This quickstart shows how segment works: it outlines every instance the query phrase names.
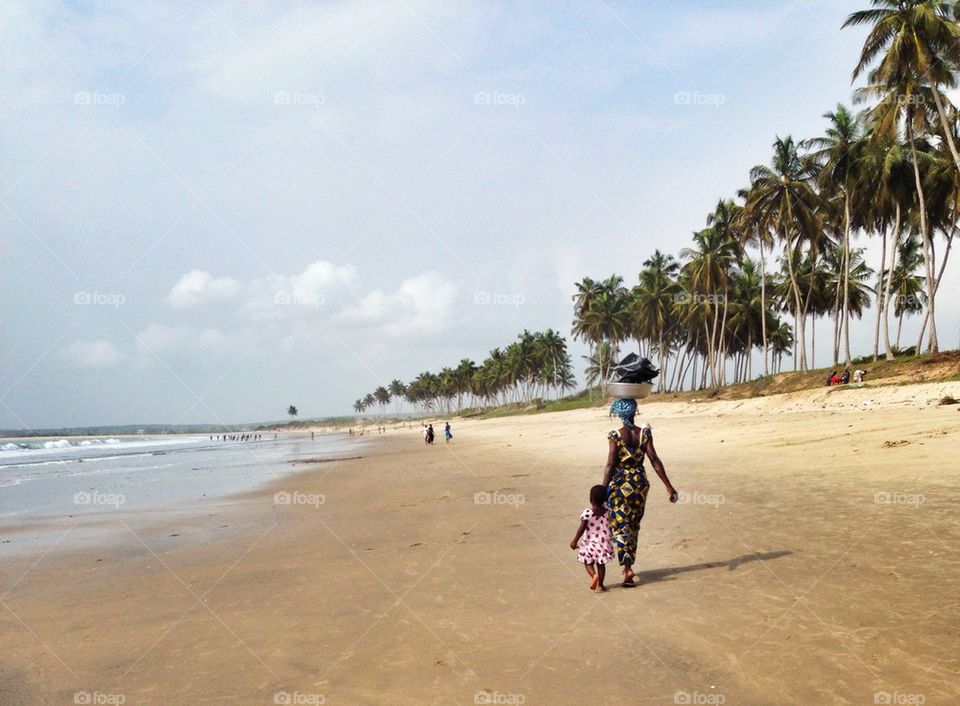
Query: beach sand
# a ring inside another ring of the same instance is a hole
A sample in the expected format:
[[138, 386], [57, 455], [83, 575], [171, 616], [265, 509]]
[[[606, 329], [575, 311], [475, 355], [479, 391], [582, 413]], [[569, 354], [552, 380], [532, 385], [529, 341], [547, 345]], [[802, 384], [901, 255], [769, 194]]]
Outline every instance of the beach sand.
[[0, 704], [25, 704], [110, 703], [143, 704], [448, 704], [499, 703], [954, 704], [960, 702], [960, 411], [934, 402], [947, 393], [960, 398], [960, 382], [909, 386], [815, 391], [736, 402], [644, 402], [639, 415], [652, 424], [658, 450], [685, 502], [672, 506], [655, 475], [641, 535], [637, 589], [616, 588], [617, 568], [609, 567], [607, 594], [590, 593], [586, 575], [568, 546], [591, 485], [600, 481], [611, 422], [603, 409], [454, 423], [455, 442], [425, 449], [417, 427], [374, 436], [358, 460], [322, 465], [193, 518], [103, 514], [98, 521], [124, 525], [125, 538], [101, 549], [65, 549], [70, 534], [44, 554], [15, 554], [0, 565]]

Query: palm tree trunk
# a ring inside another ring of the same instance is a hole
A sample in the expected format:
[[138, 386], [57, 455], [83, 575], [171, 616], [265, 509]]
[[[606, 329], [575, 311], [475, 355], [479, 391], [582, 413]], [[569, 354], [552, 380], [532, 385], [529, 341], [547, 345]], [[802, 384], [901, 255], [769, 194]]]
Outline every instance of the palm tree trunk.
[[882, 238], [881, 262], [878, 272], [877, 283], [875, 291], [876, 307], [876, 313], [874, 330], [873, 353], [873, 362], [876, 362], [879, 356], [880, 321], [882, 310], [882, 293], [884, 286], [884, 274], [886, 266], [887, 248], [887, 233], [885, 228], [881, 232]]
[[[920, 174], [915, 142], [911, 126], [908, 121], [907, 127], [912, 156], [915, 184], [917, 191], [919, 205], [924, 257], [927, 276], [927, 315], [930, 323], [929, 352], [938, 354], [939, 350], [937, 338], [935, 316], [935, 284], [933, 280], [933, 269], [931, 260], [932, 254], [927, 219], [925, 198]], [[919, 354], [919, 345], [917, 351]]]
[[[896, 205], [894, 229], [891, 246], [891, 261], [886, 278], [883, 303], [883, 322], [886, 353], [886, 360], [891, 361], [895, 359], [892, 349], [890, 340], [889, 321], [889, 310], [892, 291], [892, 283], [893, 275], [896, 265], [901, 224], [901, 208], [899, 202]], [[898, 335], [898, 348], [899, 346], [899, 333]]]
[[761, 320], [763, 344], [763, 370], [764, 376], [768, 376], [768, 348], [766, 310], [766, 277], [765, 266], [764, 243], [764, 233], [759, 234], [759, 244], [761, 268]]
[[797, 370], [798, 358], [801, 371], [806, 369], [805, 342], [805, 328], [802, 315], [801, 296], [793, 264], [793, 254], [790, 250], [790, 241], [785, 232], [785, 249], [788, 265], [788, 272], [791, 282], [794, 298], [795, 309], [794, 314], [794, 369]]
[[845, 190], [845, 220], [844, 243], [844, 251], [843, 256], [844, 260], [843, 277], [843, 321], [845, 364], [848, 368], [851, 360], [850, 347], [849, 324], [849, 282], [850, 260], [850, 200], [848, 190]]

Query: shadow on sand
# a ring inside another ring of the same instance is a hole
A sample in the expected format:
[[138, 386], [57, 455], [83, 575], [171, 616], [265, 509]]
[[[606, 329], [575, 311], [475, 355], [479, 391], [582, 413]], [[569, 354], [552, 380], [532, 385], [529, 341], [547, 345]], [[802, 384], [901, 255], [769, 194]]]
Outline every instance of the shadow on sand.
[[745, 554], [726, 561], [706, 562], [684, 566], [637, 572], [637, 578], [640, 585], [657, 582], [674, 580], [675, 575], [691, 572], [724, 567], [731, 571], [745, 564], [756, 561], [764, 561], [776, 559], [792, 554], [792, 551], [782, 550], [770, 552]]

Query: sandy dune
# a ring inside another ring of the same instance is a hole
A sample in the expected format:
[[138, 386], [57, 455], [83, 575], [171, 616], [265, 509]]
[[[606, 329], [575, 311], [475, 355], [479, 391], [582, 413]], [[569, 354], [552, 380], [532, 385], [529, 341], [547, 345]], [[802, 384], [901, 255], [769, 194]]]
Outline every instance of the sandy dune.
[[[655, 478], [641, 539], [641, 587], [593, 594], [569, 544], [590, 485], [600, 480], [609, 420], [601, 409], [455, 424], [455, 443], [425, 449], [415, 428], [376, 438], [360, 460], [322, 466], [234, 503], [217, 505], [200, 518], [109, 516], [130, 529], [121, 543], [96, 550], [64, 550], [70, 535], [44, 556], [15, 555], [0, 566], [0, 704], [74, 704], [76, 694], [134, 704], [332, 704], [611, 703], [844, 704], [960, 702], [960, 459], [960, 415], [956, 406], [935, 406], [945, 393], [960, 397], [960, 383], [898, 387], [826, 390], [737, 402], [643, 404], [641, 414], [653, 425], [658, 449], [686, 502], [672, 507]], [[291, 504], [274, 503], [274, 492], [290, 493]]]

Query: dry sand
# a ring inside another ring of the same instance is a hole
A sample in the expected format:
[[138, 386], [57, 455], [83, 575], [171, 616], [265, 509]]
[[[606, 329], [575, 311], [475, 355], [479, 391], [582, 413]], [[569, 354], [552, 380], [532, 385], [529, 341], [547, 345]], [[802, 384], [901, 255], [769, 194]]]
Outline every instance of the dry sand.
[[[960, 382], [902, 387], [826, 390], [736, 402], [644, 404], [641, 408], [674, 483], [688, 502], [672, 507], [655, 476], [641, 536], [640, 587], [593, 595], [569, 545], [590, 486], [600, 480], [610, 421], [601, 409], [454, 424], [455, 443], [425, 449], [417, 429], [390, 432], [362, 451], [363, 459], [321, 466], [196, 518], [119, 515], [98, 518], [130, 527], [123, 542], [95, 550], [63, 550], [70, 536], [44, 555], [15, 555], [0, 566], [0, 704], [69, 704], [90, 695], [91, 703], [162, 704], [341, 704], [606, 703], [847, 704], [960, 702], [960, 459], [960, 414], [957, 406], [935, 406], [945, 393], [960, 397]], [[318, 504], [275, 504], [274, 492], [290, 492]]]

